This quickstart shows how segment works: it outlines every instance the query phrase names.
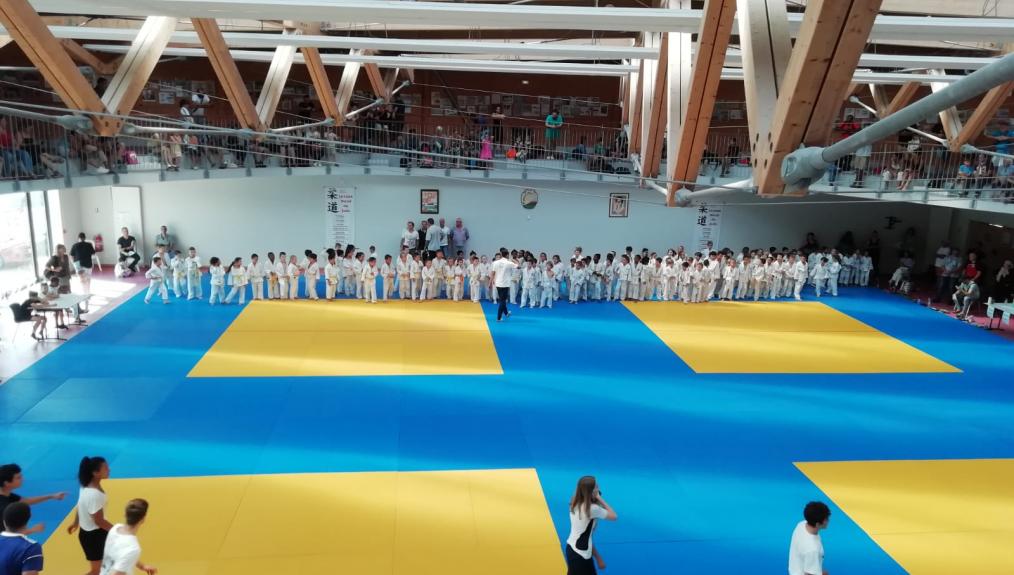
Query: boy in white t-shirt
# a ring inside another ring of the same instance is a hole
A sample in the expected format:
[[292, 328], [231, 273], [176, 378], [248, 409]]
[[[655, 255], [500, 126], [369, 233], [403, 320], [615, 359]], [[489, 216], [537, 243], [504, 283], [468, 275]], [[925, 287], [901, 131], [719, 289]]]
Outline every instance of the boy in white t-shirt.
[[145, 564], [140, 561], [141, 549], [137, 536], [140, 526], [144, 523], [149, 503], [143, 499], [134, 499], [127, 503], [125, 515], [126, 523], [114, 525], [107, 535], [101, 566], [100, 575], [132, 575], [135, 568], [150, 575], [157, 573], [157, 569], [153, 566]]
[[819, 532], [828, 526], [830, 511], [827, 505], [821, 502], [809, 502], [804, 509], [804, 521], [799, 522], [793, 532], [790, 545], [788, 568], [789, 575], [822, 575], [826, 573], [823, 569], [824, 552]]

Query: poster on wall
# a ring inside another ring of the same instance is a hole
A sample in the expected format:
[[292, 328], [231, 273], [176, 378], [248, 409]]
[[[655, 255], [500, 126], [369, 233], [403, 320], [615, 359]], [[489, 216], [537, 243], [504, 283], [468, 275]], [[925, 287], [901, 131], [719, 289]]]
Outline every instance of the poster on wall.
[[710, 241], [714, 247], [718, 246], [722, 220], [723, 206], [702, 204], [697, 209], [694, 233], [693, 246], [694, 251], [706, 252], [708, 248], [708, 242]]
[[435, 189], [420, 189], [420, 214], [439, 214], [439, 190]]
[[629, 193], [611, 193], [609, 197], [609, 210], [608, 215], [612, 218], [616, 217], [625, 218], [629, 215]]
[[355, 242], [355, 231], [354, 188], [347, 188], [331, 186], [323, 186], [323, 203], [325, 219], [325, 247], [331, 247], [338, 243], [345, 245]]

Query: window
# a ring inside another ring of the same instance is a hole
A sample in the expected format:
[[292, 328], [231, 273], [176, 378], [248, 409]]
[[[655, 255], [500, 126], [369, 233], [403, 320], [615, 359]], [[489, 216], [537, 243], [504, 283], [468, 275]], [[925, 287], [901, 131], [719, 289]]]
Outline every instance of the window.
[[12, 193], [10, 194], [0, 194], [0, 297], [7, 298], [35, 281], [36, 271], [33, 259], [32, 236], [28, 200], [28, 193]]

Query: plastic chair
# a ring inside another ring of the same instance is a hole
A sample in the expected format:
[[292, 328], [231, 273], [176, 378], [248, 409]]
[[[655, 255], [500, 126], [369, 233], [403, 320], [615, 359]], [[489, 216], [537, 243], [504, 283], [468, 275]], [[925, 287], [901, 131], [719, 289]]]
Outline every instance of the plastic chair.
[[31, 313], [26, 313], [24, 307], [19, 303], [12, 303], [8, 306], [10, 307], [15, 324], [15, 331], [14, 335], [11, 339], [12, 342], [15, 341], [19, 333], [20, 324], [31, 322], [33, 321]]

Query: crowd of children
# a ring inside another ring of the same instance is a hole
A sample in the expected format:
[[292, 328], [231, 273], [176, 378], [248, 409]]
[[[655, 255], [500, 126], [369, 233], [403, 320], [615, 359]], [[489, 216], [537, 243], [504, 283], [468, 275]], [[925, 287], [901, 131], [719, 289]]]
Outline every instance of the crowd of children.
[[[515, 266], [510, 282], [509, 303], [526, 307], [550, 307], [562, 298], [571, 303], [587, 301], [679, 301], [698, 304], [712, 300], [772, 299], [790, 297], [799, 300], [805, 286], [811, 285], [817, 298], [826, 292], [837, 297], [839, 286], [867, 286], [874, 261], [866, 252], [844, 254], [830, 248], [804, 252], [784, 249], [754, 250], [745, 247], [738, 255], [729, 250], [689, 254], [682, 246], [663, 255], [645, 249], [638, 253], [628, 246], [624, 252], [586, 255], [579, 246], [568, 260], [522, 250], [508, 252]], [[380, 256], [372, 245], [366, 253], [352, 245], [325, 249], [324, 257], [305, 249], [302, 259], [293, 254], [268, 252], [264, 260], [254, 253], [248, 261], [239, 256], [225, 263], [217, 257], [209, 258], [210, 304], [245, 303], [249, 287], [253, 299], [321, 299], [331, 300], [342, 296], [374, 303], [396, 298], [417, 301], [441, 299], [465, 301], [497, 300], [497, 292], [492, 287], [491, 264], [501, 257], [459, 253], [446, 257], [444, 253], [402, 250], [398, 256]], [[202, 260], [193, 246], [186, 253], [158, 251], [146, 276], [151, 280], [145, 303], [158, 295], [168, 304], [170, 288], [177, 298], [202, 299]]]

